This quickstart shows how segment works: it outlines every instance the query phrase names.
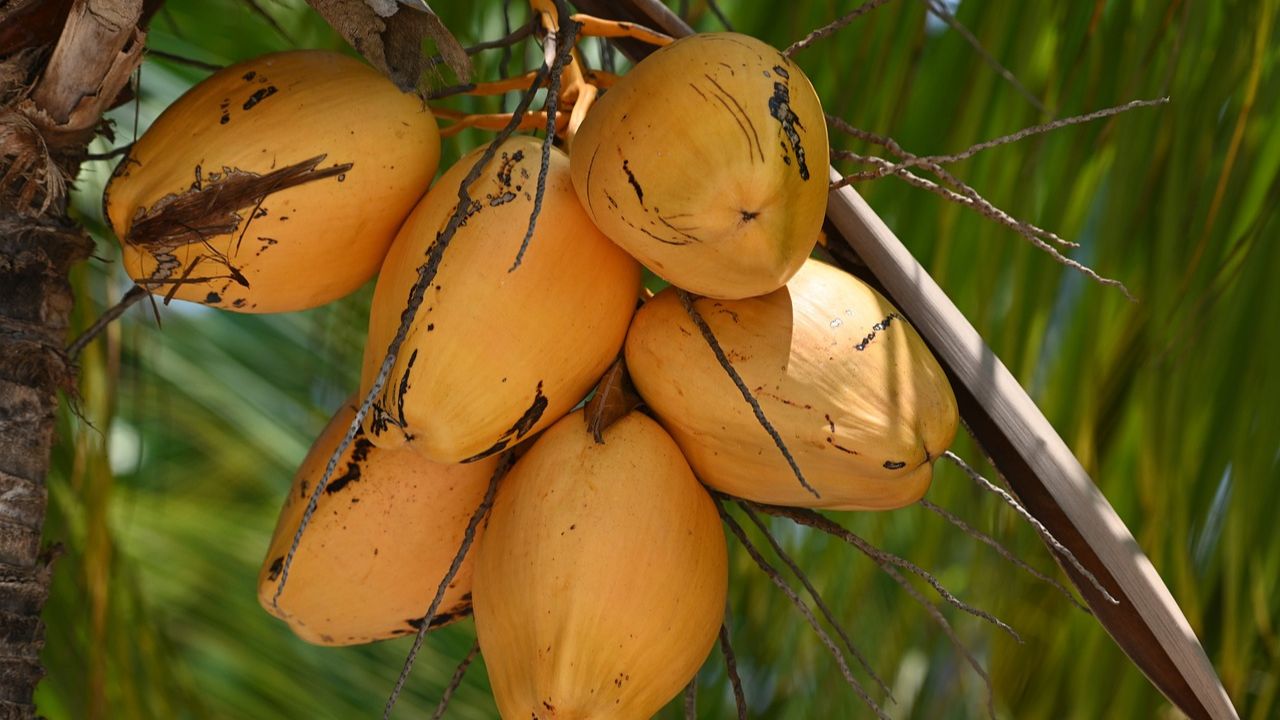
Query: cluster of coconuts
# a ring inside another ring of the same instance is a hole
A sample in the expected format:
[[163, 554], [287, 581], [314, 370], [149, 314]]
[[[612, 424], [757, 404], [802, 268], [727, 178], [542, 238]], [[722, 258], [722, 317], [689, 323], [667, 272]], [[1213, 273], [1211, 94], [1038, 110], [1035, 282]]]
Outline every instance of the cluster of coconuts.
[[[943, 372], [913, 329], [883, 297], [849, 274], [808, 258], [821, 231], [827, 196], [828, 141], [820, 102], [802, 71], [778, 51], [748, 36], [724, 33], [693, 36], [656, 51], [600, 97], [566, 151], [552, 147], [537, 228], [514, 272], [540, 181], [541, 140], [517, 136], [502, 143], [466, 191], [471, 199], [381, 389], [323, 492], [279, 592], [280, 575], [311, 495], [375, 381], [424, 263], [458, 209], [458, 188], [483, 152], [468, 153], [427, 190], [439, 159], [439, 135], [429, 109], [356, 60], [315, 50], [270, 55], [216, 72], [167, 109], [118, 167], [104, 202], [132, 278], [155, 293], [252, 313], [309, 308], [342, 296], [378, 272], [360, 390], [332, 417], [295, 476], [259, 577], [261, 603], [308, 642], [342, 646], [416, 633], [505, 452], [526, 442], [438, 607], [433, 627], [472, 614], [499, 710], [508, 718], [650, 717], [686, 685], [711, 649], [724, 615], [728, 551], [710, 488], [759, 502], [834, 509], [889, 509], [918, 501], [930, 482], [932, 462], [950, 443], [958, 424], [955, 401]], [[621, 353], [648, 411], [630, 411], [595, 439], [577, 406]], [[805, 475], [804, 487], [703, 335], [707, 328]], [[640, 307], [642, 264], [672, 284]], [[677, 288], [693, 293], [697, 324]]]

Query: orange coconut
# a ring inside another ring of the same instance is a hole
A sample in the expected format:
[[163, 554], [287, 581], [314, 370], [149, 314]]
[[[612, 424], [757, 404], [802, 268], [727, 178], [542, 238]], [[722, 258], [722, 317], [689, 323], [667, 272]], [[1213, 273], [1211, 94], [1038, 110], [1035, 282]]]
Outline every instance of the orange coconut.
[[727, 33], [691, 35], [651, 54], [608, 90], [591, 109], [572, 142], [573, 183], [592, 218], [607, 235], [663, 278], [694, 293], [721, 298], [740, 298], [768, 293], [783, 285], [810, 254], [824, 217], [828, 192], [828, 138], [820, 100], [801, 69], [776, 49], [749, 36]]
[[[529, 136], [507, 139], [469, 191], [474, 202], [445, 252], [366, 426], [374, 443], [390, 447], [408, 441], [427, 457], [440, 462], [458, 462], [488, 456], [531, 436], [574, 408], [618, 355], [635, 305], [640, 283], [640, 266], [596, 229], [580, 206], [569, 179], [568, 157], [553, 148], [538, 225], [519, 267], [512, 270], [529, 223], [541, 157], [540, 141]], [[426, 257], [456, 209], [458, 186], [483, 153], [476, 149], [445, 173], [406, 221], [385, 262], [374, 293], [362, 380], [362, 393], [371, 388]]]
[[691, 472], [678, 447], [656, 422], [635, 411], [604, 431], [604, 444], [596, 444], [580, 411], [563, 418], [538, 439], [502, 482], [477, 552], [474, 586], [475, 627], [498, 707], [503, 718], [558, 720], [591, 718], [648, 719], [688, 684], [712, 647], [723, 618], [727, 587], [727, 547], [714, 502]]
[[945, 374], [916, 331], [886, 299], [856, 277], [811, 259], [785, 287], [763, 297], [734, 301], [699, 299], [693, 303], [819, 496], [802, 487], [788, 464], [720, 363], [672, 289], [660, 293], [637, 313], [626, 343], [626, 360], [637, 390], [680, 445], [697, 475], [708, 485], [731, 494], [764, 503], [837, 509], [891, 509], [916, 502], [930, 486], [933, 462], [951, 443], [959, 423], [956, 401]]
[[[407, 448], [385, 449], [375, 447], [360, 433], [340, 459], [336, 471], [321, 496], [289, 570], [286, 585], [276, 604], [272, 604], [284, 561], [316, 483], [322, 478], [326, 465], [354, 419], [356, 397], [341, 407], [316, 441], [298, 471], [286, 499], [259, 576], [258, 589], [260, 603], [306, 641], [324, 645], [344, 645], [369, 642], [417, 632], [416, 622], [427, 610], [462, 541], [465, 528], [485, 494], [497, 459], [466, 465], [440, 465]], [[449, 585], [432, 626], [444, 625], [470, 613], [472, 564], [467, 558]]]
[[117, 167], [104, 196], [105, 214], [123, 245], [123, 263], [131, 278], [152, 292], [244, 312], [276, 312], [314, 307], [350, 293], [374, 275], [402, 221], [425, 191], [438, 166], [440, 140], [434, 117], [418, 97], [401, 93], [385, 76], [354, 58], [328, 51], [302, 50], [267, 55], [222, 69], [189, 90], [162, 113]]

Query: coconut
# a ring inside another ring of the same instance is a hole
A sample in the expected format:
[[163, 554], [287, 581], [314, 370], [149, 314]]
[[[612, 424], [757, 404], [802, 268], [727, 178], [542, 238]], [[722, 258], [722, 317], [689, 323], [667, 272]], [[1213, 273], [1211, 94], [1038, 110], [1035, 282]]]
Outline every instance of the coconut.
[[828, 191], [828, 137], [820, 99], [800, 68], [778, 50], [752, 37], [731, 33], [709, 33], [683, 38], [645, 58], [595, 103], [574, 138], [571, 151], [574, 186], [593, 220], [607, 235], [665, 280], [700, 295], [734, 299], [764, 294], [779, 288], [795, 273], [813, 248], [825, 214]]
[[[298, 470], [286, 499], [258, 579], [259, 600], [266, 610], [285, 621], [303, 640], [320, 645], [351, 645], [415, 633], [461, 543], [470, 518], [481, 503], [497, 463], [497, 459], [466, 465], [444, 465], [431, 462], [409, 448], [384, 449], [373, 446], [361, 432], [338, 461], [337, 470], [322, 493], [292, 563], [283, 592], [273, 601], [287, 555], [310, 498], [332, 455], [355, 417], [355, 397], [342, 406], [321, 433]], [[467, 557], [448, 586], [432, 625], [441, 627], [470, 613], [472, 562]]]
[[123, 266], [135, 282], [154, 293], [244, 312], [277, 312], [315, 307], [354, 291], [374, 275], [403, 220], [426, 190], [437, 168], [441, 142], [434, 117], [419, 98], [401, 93], [386, 77], [358, 60], [335, 52], [307, 50], [267, 55], [222, 69], [198, 84], [169, 106], [130, 150], [115, 171], [104, 196], [105, 214], [123, 246]]
[[713, 645], [724, 614], [727, 588], [727, 549], [718, 514], [711, 497], [695, 478], [676, 445], [655, 421], [634, 411], [603, 432], [604, 444], [597, 444], [579, 411], [553, 425], [516, 464], [499, 488], [485, 534], [477, 546], [474, 592], [476, 631], [501, 717], [538, 720], [595, 718], [648, 719], [690, 682]]
[[[469, 191], [472, 203], [441, 261], [366, 425], [373, 443], [390, 447], [407, 441], [429, 458], [441, 462], [469, 461], [491, 455], [527, 439], [565, 414], [581, 400], [618, 355], [639, 294], [640, 266], [596, 229], [579, 204], [569, 178], [569, 159], [553, 148], [538, 225], [518, 268], [515, 264], [532, 212], [541, 156], [540, 140], [517, 136], [504, 142]], [[362, 393], [371, 389], [423, 265], [457, 207], [458, 187], [483, 152], [476, 149], [447, 171], [407, 220], [386, 259], [374, 293], [362, 380]]]
[[672, 289], [661, 292], [638, 312], [626, 342], [626, 359], [635, 387], [679, 444], [699, 478], [713, 488], [760, 503], [848, 510], [892, 509], [917, 502], [930, 485], [933, 461], [952, 443], [958, 424], [957, 403], [945, 374], [915, 329], [884, 297], [855, 276], [810, 259], [785, 287], [763, 297], [734, 301], [699, 299], [692, 302], [795, 460], [816, 495], [801, 485], [771, 436], [764, 429]]

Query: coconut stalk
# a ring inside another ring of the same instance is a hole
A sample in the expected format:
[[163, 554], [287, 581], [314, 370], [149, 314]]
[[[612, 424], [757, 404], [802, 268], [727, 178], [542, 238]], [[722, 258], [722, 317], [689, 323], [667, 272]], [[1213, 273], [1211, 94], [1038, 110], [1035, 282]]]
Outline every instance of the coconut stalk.
[[[1119, 602], [1111, 603], [1087, 577], [1053, 553], [1111, 637], [1166, 698], [1191, 718], [1236, 719], [1238, 715], [1184, 614], [1127, 527], [1028, 394], [935, 281], [856, 191], [846, 185], [830, 192], [827, 217], [836, 232], [828, 240], [853, 252], [835, 253], [838, 265], [872, 283], [900, 310], [925, 339], [950, 378], [965, 424], [1026, 508], [1059, 539]], [[575, 0], [581, 11], [603, 17], [634, 22], [680, 37], [693, 33], [690, 27], [657, 0]], [[645, 57], [653, 48], [628, 39], [612, 41], [635, 61]], [[843, 176], [831, 169], [833, 183]]]

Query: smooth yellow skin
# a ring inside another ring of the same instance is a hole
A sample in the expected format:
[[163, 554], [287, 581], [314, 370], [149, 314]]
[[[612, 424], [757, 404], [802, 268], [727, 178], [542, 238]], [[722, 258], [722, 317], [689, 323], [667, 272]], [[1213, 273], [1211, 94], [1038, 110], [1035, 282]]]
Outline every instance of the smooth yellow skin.
[[952, 443], [958, 424], [957, 403], [944, 373], [917, 333], [881, 295], [858, 279], [838, 269], [810, 259], [786, 287], [763, 297], [737, 301], [697, 300], [694, 305], [718, 339], [722, 349], [788, 447], [809, 484], [819, 491], [820, 499], [802, 487], [771, 437], [767, 434], [671, 289], [660, 293], [637, 313], [626, 343], [626, 360], [636, 388], [679, 444], [703, 483], [727, 493], [762, 503], [843, 510], [882, 510], [905, 506], [920, 500], [931, 482], [932, 462]]
[[[299, 638], [320, 645], [350, 645], [417, 633], [410, 621], [426, 612], [461, 543], [468, 521], [482, 500], [498, 460], [494, 459], [467, 465], [439, 465], [408, 449], [380, 449], [359, 434], [338, 464], [301, 541], [277, 607], [272, 606], [279, 573], [314, 488], [353, 419], [359, 398], [350, 398], [322, 431], [297, 473], [282, 510], [258, 579], [259, 601], [268, 612], [286, 621]], [[450, 623], [470, 612], [473, 562], [467, 557], [441, 600], [433, 627]]]
[[709, 495], [694, 477], [676, 445], [657, 423], [634, 411], [604, 432], [605, 444], [595, 444], [580, 410], [564, 418], [546, 432], [503, 480], [477, 553], [474, 587], [475, 628], [501, 717], [521, 720], [648, 719], [687, 685], [710, 651], [722, 622], [727, 592], [727, 549], [718, 514]]
[[[436, 122], [424, 103], [414, 95], [401, 93], [387, 78], [358, 60], [333, 52], [305, 50], [272, 54], [225, 68], [198, 84], [167, 108], [119, 165], [103, 199], [107, 216], [122, 244], [125, 269], [136, 282], [151, 279], [211, 278], [205, 281], [180, 283], [174, 297], [244, 312], [278, 312], [316, 307], [352, 292], [374, 275], [402, 221], [426, 190], [438, 166], [440, 143]], [[189, 191], [195, 182], [211, 188], [230, 171], [264, 174], [324, 154], [320, 169], [352, 162], [351, 169], [339, 175], [280, 190], [240, 210], [237, 231], [173, 248], [171, 254], [181, 265], [175, 270], [157, 272], [157, 249], [139, 246], [130, 231], [137, 214], [171, 196]], [[174, 291], [172, 282], [145, 286], [160, 296]], [[232, 277], [231, 265], [248, 281], [248, 288]]]
[[[528, 226], [541, 157], [540, 139], [516, 136], [505, 142], [469, 192], [478, 204], [449, 244], [374, 410], [364, 424], [375, 444], [394, 447], [411, 437], [413, 447], [437, 462], [460, 462], [516, 445], [573, 409], [618, 355], [634, 310], [640, 282], [640, 266], [596, 229], [579, 205], [570, 182], [567, 156], [553, 148], [541, 213], [533, 237], [518, 269], [510, 271]], [[447, 171], [406, 222], [386, 259], [375, 290], [362, 378], [362, 393], [371, 388], [429, 248], [455, 211], [458, 188], [484, 148], [472, 152]]]
[[749, 36], [730, 33], [697, 34], [677, 41], [644, 59], [596, 102], [576, 134], [571, 150], [574, 186], [593, 220], [612, 239], [663, 278], [694, 293], [719, 298], [739, 298], [762, 295], [781, 287], [798, 269], [812, 249], [825, 214], [828, 191], [828, 137], [820, 101], [802, 70], [777, 50]]

